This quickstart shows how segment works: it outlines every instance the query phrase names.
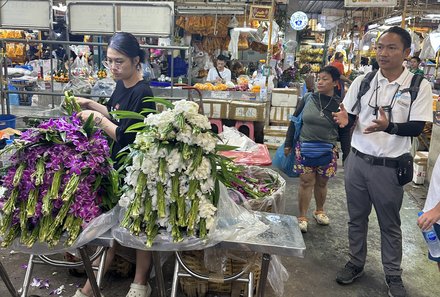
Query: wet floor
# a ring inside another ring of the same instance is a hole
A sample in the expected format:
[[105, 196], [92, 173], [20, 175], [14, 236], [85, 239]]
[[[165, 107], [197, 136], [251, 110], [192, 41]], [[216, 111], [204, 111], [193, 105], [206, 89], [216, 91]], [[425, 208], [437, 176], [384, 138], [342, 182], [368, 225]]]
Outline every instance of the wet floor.
[[[367, 262], [364, 276], [351, 285], [341, 286], [334, 281], [337, 270], [344, 265], [348, 258], [347, 222], [348, 218], [343, 183], [343, 170], [340, 170], [337, 176], [329, 182], [328, 196], [325, 208], [331, 220], [330, 226], [319, 226], [311, 219], [309, 225], [309, 232], [303, 235], [307, 247], [305, 258], [282, 258], [283, 263], [289, 273], [289, 279], [284, 285], [284, 296], [356, 297], [376, 297], [387, 296], [387, 290], [384, 279], [380, 256], [380, 234], [374, 210], [370, 218]], [[440, 296], [440, 273], [434, 263], [427, 260], [427, 253], [422, 236], [416, 224], [417, 213], [423, 203], [422, 199], [427, 191], [424, 187], [408, 185], [406, 189], [403, 206], [401, 211], [404, 249], [403, 254], [403, 278], [409, 297], [429, 297]], [[72, 296], [77, 286], [83, 283], [84, 279], [70, 276], [65, 269], [39, 265], [34, 268], [33, 276], [50, 280], [50, 289], [31, 288], [30, 294], [42, 296], [49, 296], [50, 291], [64, 284], [66, 289], [61, 295], [65, 297]], [[27, 255], [12, 253], [8, 250], [0, 250], [1, 260], [11, 277], [12, 282], [17, 288], [21, 286], [25, 271], [22, 265], [27, 263]], [[103, 284], [103, 294], [107, 297], [124, 297], [128, 290], [131, 279], [118, 277], [114, 275], [106, 275]], [[298, 178], [289, 178], [285, 176], [287, 183], [285, 195], [286, 203], [285, 214], [298, 215], [298, 205], [297, 196]], [[164, 265], [164, 273], [169, 295], [174, 262], [171, 257]], [[0, 297], [9, 296], [4, 284], [0, 281]], [[268, 284], [266, 296], [271, 297], [276, 297]], [[314, 201], [312, 201], [309, 217], [314, 209]], [[155, 289], [152, 296], [157, 296]]]

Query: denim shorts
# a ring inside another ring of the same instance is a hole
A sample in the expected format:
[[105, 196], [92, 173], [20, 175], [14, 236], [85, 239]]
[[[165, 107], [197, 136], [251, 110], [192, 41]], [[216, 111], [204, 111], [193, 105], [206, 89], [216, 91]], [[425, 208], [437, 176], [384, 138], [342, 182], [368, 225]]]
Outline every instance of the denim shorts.
[[[437, 238], [440, 238], [440, 225], [436, 223], [434, 224], [433, 225], [434, 229], [437, 235]], [[440, 263], [440, 257], [436, 257], [436, 258], [432, 256], [431, 256], [430, 252], [428, 256], [429, 258], [429, 259], [433, 261], [438, 262]]]

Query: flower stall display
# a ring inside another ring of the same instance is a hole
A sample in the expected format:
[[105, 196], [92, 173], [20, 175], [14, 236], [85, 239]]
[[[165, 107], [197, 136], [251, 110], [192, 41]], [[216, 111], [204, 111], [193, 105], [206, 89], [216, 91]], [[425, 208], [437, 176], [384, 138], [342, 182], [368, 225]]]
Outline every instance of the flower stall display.
[[[93, 233], [97, 236], [111, 228], [111, 218], [101, 219], [102, 226], [93, 221], [104, 212], [113, 208], [117, 201], [118, 187], [118, 173], [113, 169], [108, 143], [101, 130], [95, 129], [92, 116], [83, 125], [77, 116], [56, 119], [51, 119], [42, 123], [38, 127], [27, 130], [6, 149], [15, 151], [11, 158], [12, 165], [8, 168], [3, 180], [4, 193], [0, 199], [1, 208], [0, 235], [2, 239], [1, 246], [6, 247], [12, 244], [16, 238], [21, 246], [33, 247], [35, 243], [43, 247], [53, 248], [62, 243], [67, 247], [79, 246], [78, 237], [87, 226], [93, 226]], [[91, 241], [90, 235], [83, 238]]]
[[[220, 150], [231, 148], [217, 144], [218, 137], [210, 130], [211, 126], [207, 117], [198, 113], [199, 106], [193, 102], [183, 100], [174, 103], [162, 102], [170, 108], [158, 114], [149, 114], [143, 121], [132, 126], [127, 130], [137, 132], [136, 138], [126, 154], [124, 164], [126, 171], [124, 188], [119, 204], [126, 210], [122, 217], [119, 229], [113, 229], [113, 236], [122, 244], [127, 244], [127, 235], [122, 229], [126, 230], [132, 235], [144, 238], [144, 248], [151, 247], [157, 236], [165, 237], [170, 234], [169, 242], [178, 243], [190, 238], [201, 240], [207, 239], [209, 231], [217, 225], [218, 202], [221, 198], [220, 191], [221, 183], [234, 182], [246, 188], [246, 184], [235, 175], [240, 169], [229, 159], [216, 153]], [[258, 219], [247, 221], [252, 229], [258, 229]], [[231, 215], [231, 211], [222, 215], [230, 217], [232, 226], [238, 214]], [[118, 116], [134, 116], [120, 111]], [[225, 203], [233, 203], [226, 193]], [[265, 231], [263, 226], [260, 230]]]

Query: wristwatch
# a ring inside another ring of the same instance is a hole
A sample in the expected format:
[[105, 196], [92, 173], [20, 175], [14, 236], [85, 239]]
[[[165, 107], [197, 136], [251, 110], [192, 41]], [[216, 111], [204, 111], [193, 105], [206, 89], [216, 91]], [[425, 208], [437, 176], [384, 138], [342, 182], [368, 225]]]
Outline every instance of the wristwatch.
[[398, 131], [398, 125], [396, 123], [392, 123], [393, 126], [392, 127], [389, 133], [392, 134], [396, 134]]

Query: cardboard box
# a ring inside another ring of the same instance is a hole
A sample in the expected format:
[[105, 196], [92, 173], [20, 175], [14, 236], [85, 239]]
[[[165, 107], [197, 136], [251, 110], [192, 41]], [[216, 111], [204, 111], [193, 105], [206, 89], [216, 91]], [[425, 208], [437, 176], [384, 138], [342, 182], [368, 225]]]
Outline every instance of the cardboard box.
[[210, 118], [224, 119], [227, 118], [228, 112], [228, 101], [223, 100], [207, 99], [208, 100], [203, 100], [203, 107], [204, 115]]
[[414, 162], [413, 167], [414, 171], [413, 175], [413, 179], [412, 181], [416, 184], [424, 184], [425, 179], [426, 175], [427, 168], [427, 164], [419, 164]]
[[271, 104], [272, 106], [281, 107], [296, 107], [297, 105], [298, 100], [299, 96], [299, 90], [295, 88], [290, 89], [288, 88], [276, 88], [272, 90], [272, 95]]
[[428, 157], [428, 153], [430, 152], [422, 151], [417, 151], [415, 156], [414, 157], [414, 163], [421, 165], [427, 165]]
[[265, 126], [263, 130], [264, 136], [263, 140], [264, 144], [266, 144], [268, 148], [275, 149], [285, 142], [287, 130], [288, 127], [284, 126]]
[[264, 103], [246, 102], [242, 101], [231, 101], [229, 104], [229, 109], [228, 113], [229, 115], [229, 119], [244, 121], [264, 121], [265, 118], [266, 104]]
[[294, 107], [276, 107], [272, 106], [270, 109], [270, 113], [269, 122], [271, 123], [278, 124], [289, 125], [290, 120], [290, 116], [294, 113], [296, 108]]

